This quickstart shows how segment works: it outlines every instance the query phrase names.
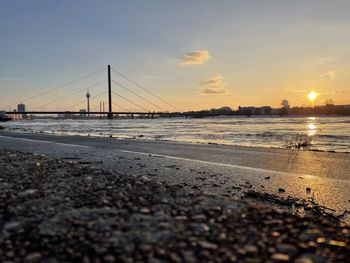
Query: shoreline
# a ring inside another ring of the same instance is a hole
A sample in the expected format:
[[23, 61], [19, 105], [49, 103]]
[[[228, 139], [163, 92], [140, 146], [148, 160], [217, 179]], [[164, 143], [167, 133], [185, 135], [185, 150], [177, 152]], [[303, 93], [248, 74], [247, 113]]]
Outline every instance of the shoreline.
[[308, 118], [304, 117], [300, 119], [296, 118], [276, 119], [257, 118], [255, 119], [243, 118], [237, 119], [221, 118], [202, 120], [178, 120], [168, 119], [150, 121], [152, 120], [90, 120], [39, 120], [10, 123], [7, 125], [8, 129], [28, 130], [28, 132], [36, 132], [45, 134], [90, 136], [97, 137], [111, 137], [119, 139], [136, 139], [162, 141], [174, 141], [199, 144], [214, 144], [238, 146], [270, 148], [300, 148], [309, 149], [313, 151], [338, 152], [350, 153], [349, 135], [350, 129], [348, 118]]
[[235, 144], [213, 142], [191, 141], [180, 140], [162, 139], [154, 139], [146, 137], [142, 135], [131, 137], [120, 137], [109, 135], [102, 135], [92, 134], [94, 135], [88, 134], [87, 135], [76, 133], [71, 133], [47, 132], [39, 131], [35, 132], [27, 130], [15, 129], [10, 129], [4, 128], [6, 129], [0, 129], [0, 131], [5, 131], [17, 133], [22, 134], [20, 133], [35, 134], [40, 134], [56, 136], [64, 136], [80, 137], [103, 138], [109, 138], [119, 140], [131, 140], [163, 142], [186, 144], [203, 145], [215, 145], [233, 147], [239, 147], [248, 148], [255, 149], [253, 148], [260, 149], [265, 149], [288, 150], [296, 150], [303, 151], [318, 152], [346, 154], [350, 154], [350, 151], [323, 150], [321, 149], [301, 149], [285, 147], [266, 146], [250, 145], [252, 146]]
[[101, 169], [77, 160], [67, 161], [14, 151], [0, 150], [0, 165], [4, 172], [0, 175], [2, 188], [1, 203], [2, 216], [0, 222], [4, 235], [0, 242], [0, 256], [1, 260], [36, 262], [48, 261], [53, 262], [72, 260], [115, 262], [132, 260], [162, 262], [209, 262], [214, 258], [216, 262], [236, 261], [241, 262], [279, 262], [283, 261], [306, 262], [346, 262], [349, 251], [350, 229], [344, 224], [318, 217], [307, 215], [303, 216], [262, 205], [253, 204], [248, 200], [235, 200], [194, 190], [186, 190], [179, 184], [160, 182], [150, 175], [143, 174], [134, 175]]

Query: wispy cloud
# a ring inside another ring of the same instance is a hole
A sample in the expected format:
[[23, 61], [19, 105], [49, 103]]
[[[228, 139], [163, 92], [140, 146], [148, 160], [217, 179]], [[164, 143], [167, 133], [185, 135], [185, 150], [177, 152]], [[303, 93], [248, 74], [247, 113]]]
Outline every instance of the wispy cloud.
[[318, 75], [321, 77], [330, 77], [328, 78], [332, 81], [336, 78], [339, 73], [340, 72], [336, 70], [333, 70], [329, 71], [325, 73]]
[[190, 52], [187, 53], [182, 59], [181, 64], [186, 65], [199, 65], [203, 64], [210, 59], [211, 56], [210, 55], [208, 51], [204, 49], [205, 50], [197, 50]]
[[227, 85], [224, 80], [222, 76], [218, 75], [214, 75], [216, 76], [213, 76], [208, 79], [201, 82], [200, 85], [201, 86], [200, 93], [205, 94], [229, 94], [227, 87]]

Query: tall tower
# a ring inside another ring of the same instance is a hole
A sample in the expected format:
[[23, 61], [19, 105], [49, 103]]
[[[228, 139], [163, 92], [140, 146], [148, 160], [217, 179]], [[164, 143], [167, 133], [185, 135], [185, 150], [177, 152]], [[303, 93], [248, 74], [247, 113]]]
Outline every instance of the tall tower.
[[86, 95], [87, 101], [87, 108], [88, 116], [90, 116], [90, 98], [91, 96], [88, 90]]

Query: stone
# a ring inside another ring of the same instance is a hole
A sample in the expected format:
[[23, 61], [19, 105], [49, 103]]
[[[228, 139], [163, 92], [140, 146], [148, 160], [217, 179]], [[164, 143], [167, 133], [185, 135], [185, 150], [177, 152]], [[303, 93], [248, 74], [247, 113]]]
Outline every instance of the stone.
[[208, 218], [206, 216], [202, 214], [200, 214], [192, 216], [192, 220], [201, 221], [205, 220]]
[[296, 263], [314, 263], [314, 262], [311, 258], [305, 257], [300, 257], [296, 259], [295, 262]]
[[21, 223], [19, 222], [8, 222], [10, 223], [6, 223], [3, 228], [6, 231], [12, 231], [18, 229], [21, 225]]
[[34, 263], [39, 262], [42, 256], [41, 255], [39, 252], [36, 252], [29, 254], [24, 258], [24, 262], [27, 263]]
[[151, 212], [149, 208], [142, 208], [141, 207], [140, 212], [144, 214], [149, 214]]
[[290, 257], [286, 254], [278, 253], [274, 253], [276, 254], [273, 254], [271, 258], [274, 260], [283, 262], [284, 261], [286, 262], [290, 260]]
[[244, 248], [248, 254], [254, 254], [258, 252], [258, 248], [256, 246], [250, 245], [246, 245]]
[[277, 246], [276, 247], [278, 251], [284, 254], [286, 254], [290, 256], [291, 257], [292, 257], [298, 253], [298, 251], [297, 247], [291, 244], [277, 244]]
[[210, 242], [205, 241], [201, 241], [197, 243], [204, 249], [211, 250], [215, 250], [219, 247], [215, 244]]
[[19, 193], [20, 198], [21, 197], [24, 197], [35, 194], [38, 190], [36, 189], [30, 189], [26, 190], [22, 192]]
[[279, 188], [278, 191], [280, 193], [285, 193], [285, 189], [281, 188]]

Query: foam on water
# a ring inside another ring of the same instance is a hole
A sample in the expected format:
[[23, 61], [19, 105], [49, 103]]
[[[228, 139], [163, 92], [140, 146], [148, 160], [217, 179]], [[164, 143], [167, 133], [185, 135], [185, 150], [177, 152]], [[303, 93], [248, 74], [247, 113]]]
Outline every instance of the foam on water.
[[168, 140], [203, 143], [213, 143], [248, 146], [273, 147], [277, 147], [284, 148], [286, 141], [292, 140], [298, 136], [305, 136], [311, 138], [311, 149], [329, 151], [350, 152], [350, 117], [292, 117], [280, 118], [272, 117], [260, 118], [216, 117], [214, 118], [192, 119], [177, 118], [167, 119], [116, 119], [112, 120], [100, 119], [83, 120], [61, 119], [44, 119], [13, 121], [5, 124], [8, 129], [14, 129], [31, 132], [39, 132], [59, 134], [102, 136], [108, 137], [111, 135], [116, 138], [133, 138], [155, 140]]

